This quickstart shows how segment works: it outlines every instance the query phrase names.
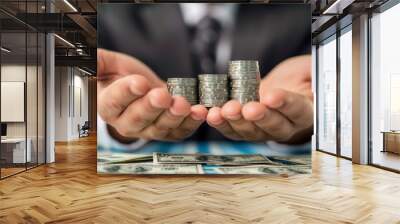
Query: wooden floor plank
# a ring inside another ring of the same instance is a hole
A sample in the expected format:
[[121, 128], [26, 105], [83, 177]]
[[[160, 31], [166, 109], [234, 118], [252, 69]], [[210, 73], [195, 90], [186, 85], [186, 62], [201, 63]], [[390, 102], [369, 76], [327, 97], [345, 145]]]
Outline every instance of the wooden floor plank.
[[354, 165], [349, 161], [341, 159], [319, 152], [313, 152], [313, 174], [308, 176], [278, 177], [253, 176], [231, 177], [206, 177], [202, 176], [182, 177], [102, 176], [96, 174], [96, 137], [88, 137], [75, 142], [56, 144], [56, 163], [40, 167], [0, 181], [0, 223], [165, 223], [386, 223], [400, 223], [400, 175], [369, 166]]

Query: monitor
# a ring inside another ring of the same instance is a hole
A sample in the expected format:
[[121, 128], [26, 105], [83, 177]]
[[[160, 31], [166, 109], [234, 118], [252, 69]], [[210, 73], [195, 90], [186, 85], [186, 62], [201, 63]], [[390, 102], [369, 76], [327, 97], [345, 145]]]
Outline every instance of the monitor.
[[7, 124], [5, 123], [1, 123], [1, 136], [7, 136]]

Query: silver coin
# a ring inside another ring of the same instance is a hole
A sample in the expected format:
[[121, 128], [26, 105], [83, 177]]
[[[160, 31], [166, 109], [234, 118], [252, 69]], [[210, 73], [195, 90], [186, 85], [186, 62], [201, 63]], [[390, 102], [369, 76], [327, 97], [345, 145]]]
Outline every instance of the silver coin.
[[206, 86], [204, 87], [199, 88], [199, 92], [200, 91], [215, 92], [222, 91], [228, 92], [229, 90], [227, 85], [225, 88], [217, 87], [219, 88], [214, 88], [211, 86]]
[[237, 100], [242, 102], [245, 101], [259, 101], [259, 99], [255, 97], [234, 97], [236, 98], [231, 98], [231, 100]]
[[172, 89], [168, 91], [173, 94], [175, 93], [190, 94], [196, 94], [197, 96], [197, 90], [180, 90]]
[[223, 101], [219, 102], [201, 102], [199, 103], [206, 107], [222, 107], [226, 102], [227, 101], [222, 102]]
[[226, 99], [230, 96], [226, 95], [200, 95], [200, 98], [203, 99]]
[[251, 80], [253, 79], [260, 80], [260, 76], [259, 74], [257, 75], [236, 75], [232, 74], [234, 75], [230, 76], [231, 80]]
[[197, 87], [197, 85], [191, 86], [183, 84], [176, 85], [174, 84], [167, 83], [167, 87], [170, 88], [177, 88], [192, 89], [196, 89]]
[[257, 85], [234, 85], [236, 86], [231, 86], [231, 90], [234, 89], [257, 89], [261, 86]]
[[177, 83], [191, 85], [196, 85], [197, 83], [197, 78], [168, 78], [167, 81], [167, 83]]
[[231, 80], [230, 83], [232, 85], [255, 85], [260, 83], [260, 80], [254, 79], [239, 79], [235, 80]]
[[256, 92], [233, 92], [235, 93], [231, 93], [230, 96], [231, 97], [236, 97], [247, 96], [251, 97], [260, 95]]
[[223, 74], [225, 75], [219, 75], [209, 76], [199, 75], [198, 78], [199, 81], [217, 81], [221, 80], [223, 80], [221, 81], [228, 80], [229, 77], [228, 74]]
[[237, 91], [256, 91], [258, 92], [260, 88], [256, 86], [247, 86], [245, 87], [235, 87], [231, 88], [231, 92], [234, 91], [232, 92]]
[[258, 68], [258, 61], [256, 60], [232, 60], [234, 61], [230, 61], [229, 65], [232, 66], [257, 66]]
[[231, 99], [250, 99], [257, 100], [260, 98], [257, 96], [231, 96]]
[[256, 73], [260, 72], [259, 71], [259, 68], [257, 67], [247, 68], [249, 67], [245, 68], [247, 67], [232, 67], [232, 65], [229, 69], [229, 73], [240, 72]]
[[199, 87], [206, 86], [227, 86], [228, 84], [228, 82], [226, 81], [222, 82], [201, 82], [199, 83]]
[[226, 74], [200, 74], [199, 73], [198, 78], [210, 78], [208, 77], [215, 78], [226, 78], [229, 76]]
[[211, 97], [200, 97], [200, 100], [207, 101], [221, 101], [226, 100], [229, 98], [227, 97], [215, 97], [209, 96]]
[[233, 93], [231, 92], [230, 96], [233, 97], [240, 96], [238, 97], [243, 96], [255, 96], [259, 95], [258, 92], [233, 92]]
[[226, 74], [222, 74], [224, 75], [199, 75], [198, 78], [200, 80], [206, 81], [221, 80], [226, 80], [228, 79], [228, 75]]
[[228, 89], [228, 85], [202, 85], [197, 89], [218, 89], [216, 90], [224, 89]]

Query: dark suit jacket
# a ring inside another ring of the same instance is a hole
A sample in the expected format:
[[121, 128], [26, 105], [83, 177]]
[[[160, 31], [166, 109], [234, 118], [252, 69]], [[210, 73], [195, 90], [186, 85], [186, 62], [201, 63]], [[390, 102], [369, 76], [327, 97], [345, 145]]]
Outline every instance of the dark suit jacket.
[[[189, 36], [178, 4], [118, 4], [107, 3], [98, 5], [98, 47], [121, 52], [131, 55], [141, 60], [165, 80], [169, 77], [195, 77], [202, 71], [194, 71], [192, 64]], [[259, 60], [261, 74], [267, 74], [272, 68], [285, 59], [297, 55], [310, 54], [311, 44], [311, 13], [309, 5], [287, 5], [241, 4], [238, 9], [233, 35], [231, 60]], [[190, 140], [219, 140], [224, 139], [222, 135], [204, 124]]]

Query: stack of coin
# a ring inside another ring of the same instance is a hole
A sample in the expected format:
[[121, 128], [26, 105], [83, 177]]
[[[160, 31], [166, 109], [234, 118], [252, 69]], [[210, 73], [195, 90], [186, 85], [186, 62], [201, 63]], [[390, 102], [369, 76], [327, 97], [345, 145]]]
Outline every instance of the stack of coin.
[[191, 105], [195, 105], [198, 104], [197, 78], [168, 78], [167, 83], [168, 90], [172, 96], [181, 96], [185, 98]]
[[230, 90], [230, 98], [238, 101], [242, 104], [252, 101], [259, 101], [259, 93], [260, 73], [259, 68], [258, 61], [248, 60], [238, 60], [236, 61], [231, 61], [229, 65]]
[[224, 103], [228, 101], [229, 94], [228, 87], [228, 75], [224, 74], [201, 74], [198, 76], [199, 80], [199, 93], [200, 103], [206, 107], [221, 107]]

